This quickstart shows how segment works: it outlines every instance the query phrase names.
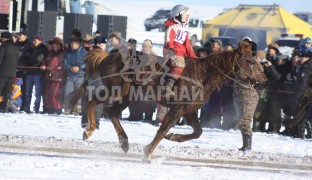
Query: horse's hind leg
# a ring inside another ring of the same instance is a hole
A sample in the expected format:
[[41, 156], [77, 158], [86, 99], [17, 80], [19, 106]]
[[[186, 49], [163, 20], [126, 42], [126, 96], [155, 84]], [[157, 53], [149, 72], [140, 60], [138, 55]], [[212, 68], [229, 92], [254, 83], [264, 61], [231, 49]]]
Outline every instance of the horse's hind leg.
[[87, 139], [92, 135], [96, 128], [95, 116], [94, 111], [96, 105], [96, 101], [92, 100], [87, 103], [88, 105], [87, 111], [88, 119], [88, 126], [86, 130], [84, 131], [83, 136], [83, 140], [86, 140]]
[[119, 118], [123, 110], [128, 106], [130, 102], [126, 100], [128, 98], [123, 98], [123, 102], [122, 103], [116, 102], [108, 109], [108, 114], [113, 124], [118, 136], [119, 142], [123, 151], [124, 151], [126, 154], [129, 148], [128, 138], [121, 124], [120, 123]]
[[165, 136], [173, 125], [178, 121], [181, 116], [182, 112], [180, 109], [170, 109], [166, 116], [165, 116], [164, 120], [159, 128], [156, 135], [153, 140], [149, 145], [145, 146], [144, 151], [144, 160], [149, 161], [151, 160], [152, 154], [159, 143]]
[[188, 113], [183, 116], [185, 119], [186, 123], [192, 127], [193, 129], [193, 133], [189, 134], [183, 134], [185, 135], [179, 134], [175, 134], [171, 133], [166, 135], [165, 138], [171, 141], [182, 142], [187, 141], [192, 139], [196, 139], [200, 137], [202, 133], [202, 129], [199, 122], [197, 115], [197, 112], [191, 112], [189, 113]]

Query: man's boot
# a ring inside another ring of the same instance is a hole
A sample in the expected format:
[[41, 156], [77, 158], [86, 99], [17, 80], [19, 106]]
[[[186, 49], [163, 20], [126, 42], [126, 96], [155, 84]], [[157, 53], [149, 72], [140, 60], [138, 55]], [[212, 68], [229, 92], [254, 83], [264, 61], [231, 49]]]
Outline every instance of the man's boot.
[[243, 151], [251, 150], [252, 138], [252, 136], [250, 135], [242, 135], [243, 141], [243, 147], [238, 150]]
[[312, 131], [311, 126], [311, 122], [307, 121], [306, 124], [307, 133], [306, 137], [307, 139], [311, 139], [312, 138], [311, 131]]
[[75, 114], [77, 115], [81, 115], [82, 108], [81, 105], [76, 105], [75, 108]]
[[6, 101], [3, 101], [0, 107], [0, 113], [8, 113], [9, 111], [8, 101], [4, 100]]
[[298, 134], [294, 137], [297, 138], [305, 139], [305, 131], [306, 123], [304, 120], [302, 123], [301, 121], [298, 125]]
[[175, 96], [175, 94], [172, 90], [174, 84], [176, 80], [172, 78], [167, 78], [167, 79], [164, 84], [165, 88], [165, 89], [162, 94], [162, 97], [165, 98], [169, 98], [169, 99]]

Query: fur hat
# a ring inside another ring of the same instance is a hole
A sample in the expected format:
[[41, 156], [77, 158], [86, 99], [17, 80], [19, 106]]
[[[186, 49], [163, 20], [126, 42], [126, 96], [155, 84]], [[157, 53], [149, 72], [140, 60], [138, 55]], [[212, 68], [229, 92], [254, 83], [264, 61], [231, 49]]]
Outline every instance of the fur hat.
[[121, 38], [121, 33], [116, 31], [115, 31], [107, 37], [109, 38], [107, 39], [110, 39], [114, 37], [118, 39], [119, 40], [121, 40], [122, 36]]
[[57, 44], [62, 46], [63, 47], [64, 47], [64, 43], [62, 39], [58, 37], [54, 37], [52, 40], [52, 44]]
[[258, 50], [256, 56], [258, 56], [261, 60], [266, 58], [266, 53], [262, 50]]
[[271, 48], [275, 50], [277, 54], [278, 52], [279, 54], [279, 45], [276, 43], [275, 42], [271, 43], [268, 47], [269, 48]]

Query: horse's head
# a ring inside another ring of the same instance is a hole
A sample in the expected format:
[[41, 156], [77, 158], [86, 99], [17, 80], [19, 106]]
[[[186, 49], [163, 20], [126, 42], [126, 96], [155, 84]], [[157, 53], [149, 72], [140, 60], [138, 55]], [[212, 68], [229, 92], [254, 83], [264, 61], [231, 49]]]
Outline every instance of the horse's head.
[[237, 61], [236, 62], [236, 72], [238, 72], [240, 71], [245, 74], [248, 78], [250, 84], [253, 85], [259, 85], [266, 86], [268, 82], [267, 78], [264, 73], [263, 70], [262, 66], [257, 62], [255, 60], [253, 56], [252, 55], [251, 45], [247, 42], [243, 41], [240, 41], [238, 45], [238, 47], [237, 51], [240, 55]]

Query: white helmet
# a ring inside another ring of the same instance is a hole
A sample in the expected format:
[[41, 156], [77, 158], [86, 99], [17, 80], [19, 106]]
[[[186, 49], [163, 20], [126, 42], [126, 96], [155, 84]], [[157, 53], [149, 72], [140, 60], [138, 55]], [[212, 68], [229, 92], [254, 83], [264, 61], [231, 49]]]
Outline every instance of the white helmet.
[[174, 18], [180, 14], [181, 14], [188, 9], [189, 9], [189, 8], [183, 5], [179, 4], [175, 6], [174, 6], [171, 11], [171, 17]]

